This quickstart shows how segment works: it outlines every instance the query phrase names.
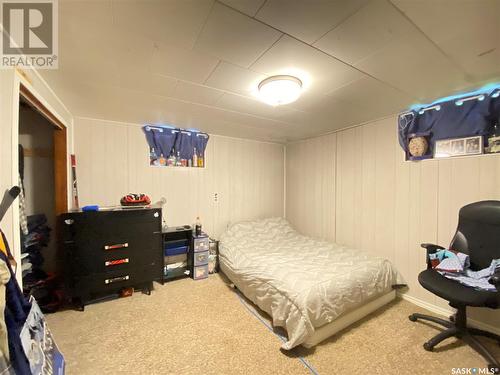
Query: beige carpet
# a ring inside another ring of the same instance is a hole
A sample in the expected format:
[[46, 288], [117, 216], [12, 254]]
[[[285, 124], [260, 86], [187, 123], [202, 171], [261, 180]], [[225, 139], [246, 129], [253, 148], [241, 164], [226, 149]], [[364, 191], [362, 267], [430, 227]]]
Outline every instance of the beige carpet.
[[[217, 274], [207, 280], [197, 281], [182, 279], [163, 285], [155, 284], [156, 290], [149, 296], [138, 293], [131, 297], [87, 306], [85, 312], [65, 311], [47, 316], [48, 323], [67, 362], [67, 374], [309, 374], [310, 372], [298, 358], [302, 356], [321, 374], [451, 374], [454, 367], [485, 367], [484, 359], [455, 339], [449, 339], [432, 353], [426, 352], [422, 347], [423, 342], [437, 333], [437, 328], [421, 323], [411, 323], [407, 317], [410, 313], [424, 310], [404, 301], [398, 300], [324, 342], [312, 349], [296, 348], [290, 353], [283, 354], [279, 349], [281, 341], [243, 306], [236, 294]], [[484, 339], [486, 343], [500, 359], [500, 348], [495, 342]]]

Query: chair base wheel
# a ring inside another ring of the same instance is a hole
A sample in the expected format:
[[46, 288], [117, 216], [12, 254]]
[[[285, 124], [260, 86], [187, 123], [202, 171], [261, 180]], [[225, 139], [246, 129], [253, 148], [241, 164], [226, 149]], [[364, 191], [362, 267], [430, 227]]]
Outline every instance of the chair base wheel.
[[426, 342], [426, 343], [423, 344], [423, 348], [427, 351], [432, 352], [434, 348], [433, 346]]
[[448, 338], [455, 337], [461, 340], [484, 358], [488, 365], [489, 373], [494, 374], [500, 374], [500, 363], [476, 337], [477, 336], [482, 336], [497, 342], [500, 341], [500, 335], [473, 327], [467, 327], [465, 307], [458, 309], [454, 319], [455, 323], [446, 320], [424, 314], [416, 313], [409, 315], [409, 321], [419, 320], [434, 322], [447, 328], [423, 344], [423, 348], [428, 352], [432, 352], [436, 346]]

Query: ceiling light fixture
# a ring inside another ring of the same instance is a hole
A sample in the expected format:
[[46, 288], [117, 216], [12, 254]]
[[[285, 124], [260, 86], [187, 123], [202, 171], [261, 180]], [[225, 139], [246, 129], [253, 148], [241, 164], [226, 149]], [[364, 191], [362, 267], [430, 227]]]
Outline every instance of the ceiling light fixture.
[[298, 78], [287, 75], [277, 75], [265, 79], [258, 84], [259, 95], [260, 99], [266, 103], [275, 106], [291, 103], [298, 99], [302, 90], [302, 82]]

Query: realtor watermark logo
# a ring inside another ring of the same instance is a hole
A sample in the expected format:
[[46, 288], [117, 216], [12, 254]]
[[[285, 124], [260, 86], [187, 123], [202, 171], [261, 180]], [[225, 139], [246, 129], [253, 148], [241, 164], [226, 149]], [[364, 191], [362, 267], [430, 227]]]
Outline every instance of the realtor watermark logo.
[[58, 23], [57, 0], [0, 0], [1, 8], [2, 35], [1, 42], [1, 68], [8, 68], [17, 67], [43, 69], [58, 69]]

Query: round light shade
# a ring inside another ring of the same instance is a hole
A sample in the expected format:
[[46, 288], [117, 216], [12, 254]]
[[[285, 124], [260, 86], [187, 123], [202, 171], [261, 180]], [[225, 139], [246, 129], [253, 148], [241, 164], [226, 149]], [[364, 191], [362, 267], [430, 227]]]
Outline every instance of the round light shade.
[[302, 82], [296, 77], [284, 75], [270, 77], [262, 81], [258, 86], [260, 99], [266, 103], [274, 106], [286, 104], [296, 101], [300, 96], [302, 89]]

